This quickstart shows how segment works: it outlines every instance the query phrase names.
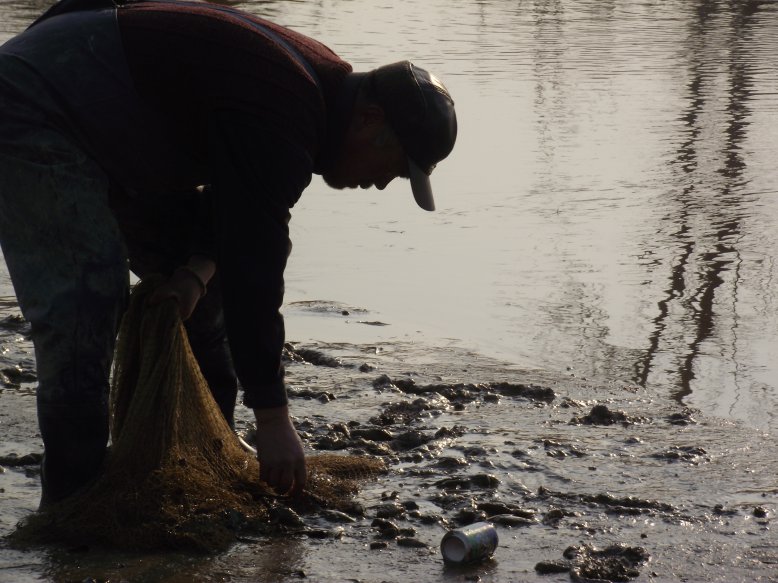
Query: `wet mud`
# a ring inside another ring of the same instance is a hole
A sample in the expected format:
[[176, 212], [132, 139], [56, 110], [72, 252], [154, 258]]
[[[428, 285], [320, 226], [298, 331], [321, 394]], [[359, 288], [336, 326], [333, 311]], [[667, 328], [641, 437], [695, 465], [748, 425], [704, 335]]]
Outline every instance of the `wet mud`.
[[[166, 553], [149, 556], [96, 548], [51, 548], [20, 551], [0, 546], [0, 581], [48, 580], [55, 581], [359, 581], [367, 583], [389, 581], [771, 581], [778, 567], [778, 541], [772, 531], [778, 486], [775, 475], [776, 450], [773, 437], [741, 425], [706, 417], [654, 392], [627, 383], [587, 381], [520, 370], [475, 354], [395, 342], [379, 345], [288, 344], [285, 353], [291, 403], [297, 429], [311, 455], [332, 452], [375, 457], [384, 462], [387, 472], [366, 482], [351, 504], [333, 511], [313, 502], [302, 506], [280, 497], [274, 503], [269, 524], [241, 537], [230, 551], [216, 556], [197, 557]], [[22, 321], [0, 319], [3, 341], [10, 347], [2, 363], [0, 420], [6, 436], [0, 449], [0, 518], [3, 535], [37, 505], [40, 449], [35, 422], [34, 374]], [[447, 529], [483, 520], [493, 522], [501, 540], [492, 559], [460, 567], [443, 564], [438, 543]], [[251, 443], [254, 429], [249, 411], [239, 412], [238, 432]]]

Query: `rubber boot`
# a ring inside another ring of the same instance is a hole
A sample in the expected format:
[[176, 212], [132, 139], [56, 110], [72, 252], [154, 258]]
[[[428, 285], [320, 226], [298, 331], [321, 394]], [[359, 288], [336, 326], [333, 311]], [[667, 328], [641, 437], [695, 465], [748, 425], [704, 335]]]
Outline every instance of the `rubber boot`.
[[41, 466], [42, 495], [40, 506], [41, 510], [70, 496], [96, 479], [100, 474], [105, 456], [109, 431], [107, 415], [81, 415], [63, 410], [59, 414], [39, 412], [38, 418], [44, 445], [44, 454]]

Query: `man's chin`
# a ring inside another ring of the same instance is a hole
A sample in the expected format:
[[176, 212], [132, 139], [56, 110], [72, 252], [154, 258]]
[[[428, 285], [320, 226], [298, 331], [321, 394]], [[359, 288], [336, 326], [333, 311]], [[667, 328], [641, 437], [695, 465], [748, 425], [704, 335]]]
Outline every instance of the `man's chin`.
[[354, 188], [354, 186], [348, 184], [342, 179], [335, 176], [324, 174], [322, 177], [325, 183], [331, 188], [336, 189]]

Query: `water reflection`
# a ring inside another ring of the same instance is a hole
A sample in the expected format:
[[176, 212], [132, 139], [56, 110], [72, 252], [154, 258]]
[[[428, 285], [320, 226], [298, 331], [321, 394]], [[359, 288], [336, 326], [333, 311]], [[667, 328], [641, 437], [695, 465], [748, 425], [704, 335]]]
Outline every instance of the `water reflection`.
[[[749, 200], [743, 188], [748, 184], [743, 148], [749, 122], [753, 59], [749, 49], [753, 39], [752, 28], [757, 25], [758, 3], [738, 3], [723, 12], [717, 3], [703, 0], [696, 7], [685, 39], [689, 78], [685, 108], [680, 117], [685, 127], [672, 166], [679, 189], [670, 192], [673, 212], [664, 217], [674, 230], [670, 236], [677, 251], [670, 258], [669, 287], [657, 303], [658, 311], [645, 355], [635, 364], [635, 379], [645, 386], [653, 375], [669, 376], [675, 398], [682, 402], [692, 391], [699, 369], [710, 365], [705, 362], [704, 347], [707, 342], [716, 345], [721, 359], [731, 361], [734, 387], [739, 388], [737, 364], [741, 271], [742, 257], [740, 251], [741, 226]], [[711, 49], [727, 51], [723, 62], [713, 61]], [[717, 24], [716, 20], [725, 20], [726, 25]], [[661, 352], [670, 358], [660, 358]]]
[[[773, 266], [778, 256], [778, 203], [774, 171], [778, 147], [778, 76], [773, 62], [778, 48], [778, 3], [761, 1], [687, 0], [481, 0], [473, 2], [429, 1], [223, 0], [321, 39], [361, 70], [401, 58], [411, 58], [442, 77], [456, 98], [462, 132], [456, 150], [434, 173], [440, 212], [422, 217], [408, 203], [407, 187], [393, 184], [382, 193], [332, 193], [316, 180], [296, 208], [292, 227], [295, 245], [288, 272], [287, 301], [325, 299], [371, 309], [394, 335], [474, 347], [519, 364], [590, 377], [631, 380], [713, 413], [745, 419], [758, 426], [778, 425], [778, 303]], [[0, 4], [0, 32], [6, 37], [24, 27], [51, 0], [14, 0]], [[291, 319], [289, 331], [298, 341], [317, 336]], [[326, 340], [350, 340], [328, 329]]]

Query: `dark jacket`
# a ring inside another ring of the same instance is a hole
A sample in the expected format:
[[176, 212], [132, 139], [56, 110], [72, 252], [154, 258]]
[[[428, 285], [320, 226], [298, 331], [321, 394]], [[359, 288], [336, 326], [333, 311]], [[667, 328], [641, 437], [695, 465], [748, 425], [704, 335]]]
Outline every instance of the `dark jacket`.
[[[283, 298], [283, 275], [290, 247], [288, 232], [289, 211], [338, 142], [344, 129], [332, 116], [351, 66], [317, 41], [234, 9], [200, 3], [151, 1], [128, 5], [117, 10], [119, 50], [83, 55], [71, 64], [41, 72], [61, 81], [63, 109], [53, 122], [74, 135], [122, 189], [147, 204], [162, 192], [182, 191], [208, 183], [213, 213], [201, 228], [214, 232], [214, 249], [195, 249], [215, 254], [224, 298], [225, 320], [235, 367], [244, 390], [244, 403], [251, 407], [272, 407], [286, 403], [281, 356], [284, 340], [283, 319], [279, 312]], [[52, 17], [35, 28], [55, 30], [68, 15]], [[83, 100], [88, 94], [101, 94], [100, 100]]]

